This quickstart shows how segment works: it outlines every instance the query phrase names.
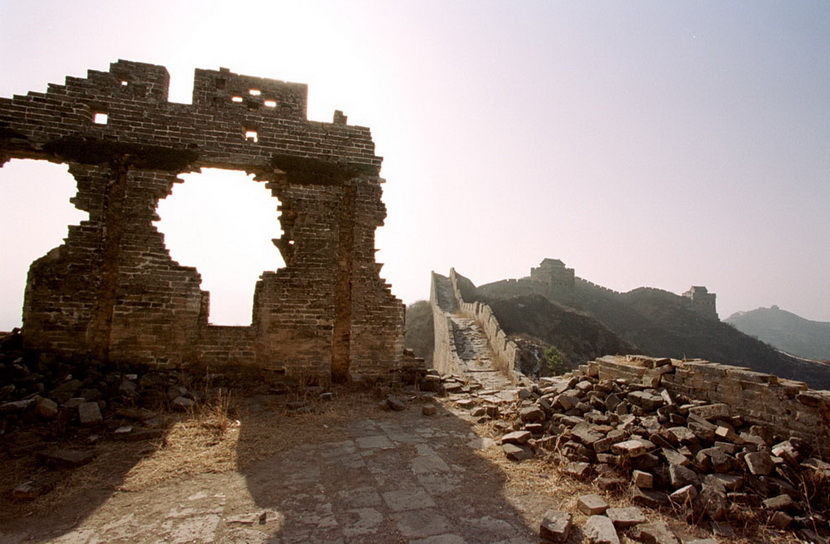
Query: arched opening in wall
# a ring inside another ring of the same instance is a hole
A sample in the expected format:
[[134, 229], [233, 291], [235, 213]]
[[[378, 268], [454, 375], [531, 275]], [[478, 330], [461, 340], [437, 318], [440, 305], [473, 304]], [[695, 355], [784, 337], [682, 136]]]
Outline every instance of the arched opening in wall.
[[157, 229], [165, 235], [165, 244], [174, 260], [182, 265], [196, 267], [202, 278], [201, 289], [210, 292], [209, 323], [217, 325], [251, 325], [253, 297], [256, 282], [263, 271], [276, 269], [285, 265], [282, 257], [272, 241], [282, 235], [277, 208], [280, 203], [261, 182], [255, 182], [252, 176], [240, 171], [205, 168], [201, 172], [180, 175], [183, 182], [174, 186], [172, 194], [159, 203]]
[[21, 326], [24, 294], [29, 267], [32, 262], [62, 244], [68, 232], [68, 226], [77, 224], [88, 218], [88, 214], [74, 207], [69, 201], [77, 192], [77, 183], [68, 170], [68, 165], [36, 160], [13, 159], [0, 168], [0, 222], [2, 266], [0, 266], [0, 330], [5, 331]]

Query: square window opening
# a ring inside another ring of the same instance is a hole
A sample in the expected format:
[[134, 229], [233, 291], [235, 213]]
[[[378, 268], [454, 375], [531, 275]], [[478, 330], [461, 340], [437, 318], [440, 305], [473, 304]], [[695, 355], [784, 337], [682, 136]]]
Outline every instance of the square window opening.
[[249, 89], [249, 94], [252, 96], [259, 96], [261, 95], [261, 91], [258, 89], [251, 88], [253, 89]]
[[251, 129], [247, 129], [245, 132], [245, 139], [250, 142], [257, 143], [258, 141], [258, 134], [256, 130]]
[[275, 108], [277, 104], [276, 100], [271, 99], [267, 99], [264, 101], [264, 105], [269, 108]]
[[243, 102], [243, 98], [240, 96], [233, 96], [231, 99], [232, 102], [237, 103], [241, 103]]
[[95, 124], [99, 124], [104, 125], [108, 123], [108, 115], [107, 113], [99, 112], [94, 112], [93, 115], [93, 121]]

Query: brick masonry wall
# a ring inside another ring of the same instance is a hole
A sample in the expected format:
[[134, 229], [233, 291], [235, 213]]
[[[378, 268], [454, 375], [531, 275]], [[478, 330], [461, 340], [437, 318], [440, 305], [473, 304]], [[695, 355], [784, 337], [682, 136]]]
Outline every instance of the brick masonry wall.
[[[399, 367], [403, 345], [403, 306], [379, 275], [380, 266], [374, 262], [374, 232], [387, 214], [381, 199], [380, 157], [376, 157], [369, 128], [346, 125], [346, 117], [337, 111], [332, 124], [306, 120], [307, 86], [235, 74], [227, 70], [196, 70], [192, 106], [167, 102], [168, 75], [165, 67], [122, 60], [112, 64], [108, 72], [90, 71], [87, 78], [68, 77], [64, 85], [49, 85], [47, 92], [0, 99], [0, 166], [11, 158], [31, 158], [67, 163], [79, 186], [72, 203], [89, 213], [89, 219], [71, 228], [65, 243], [31, 265], [24, 303], [24, 335], [26, 348], [102, 359], [168, 365], [201, 364], [254, 366], [326, 381], [385, 377]], [[283, 269], [264, 271], [256, 287], [251, 327], [213, 327], [208, 324], [209, 294], [200, 290], [199, 272], [173, 261], [153, 223], [157, 201], [168, 196], [180, 173], [199, 171], [203, 167], [238, 169], [254, 174], [281, 202], [283, 237], [275, 242], [287, 265]]]
[[[817, 445], [826, 454], [830, 454], [830, 391], [810, 390], [805, 383], [781, 378], [740, 367], [699, 360], [686, 361], [650, 358], [642, 356], [606, 356], [588, 363], [587, 370], [598, 375], [602, 379], [616, 379], [620, 378], [654, 387], [661, 386], [676, 394], [682, 394], [692, 399], [728, 405], [733, 415], [741, 415], [751, 423], [766, 425], [783, 434], [795, 435]], [[648, 361], [660, 361], [667, 364], [653, 364]]]

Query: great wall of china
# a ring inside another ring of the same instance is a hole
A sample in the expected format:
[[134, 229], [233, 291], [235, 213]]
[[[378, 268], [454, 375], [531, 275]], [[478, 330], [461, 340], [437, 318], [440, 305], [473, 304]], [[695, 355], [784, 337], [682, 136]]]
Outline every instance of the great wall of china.
[[[397, 388], [404, 360], [404, 307], [379, 275], [381, 264], [374, 262], [374, 233], [387, 214], [381, 199], [380, 163], [368, 128], [350, 126], [338, 111], [330, 124], [307, 121], [305, 85], [239, 75], [226, 69], [196, 71], [192, 106], [167, 102], [168, 73], [162, 66], [118, 60], [107, 72], [90, 71], [87, 78], [67, 78], [65, 85], [50, 85], [47, 92], [0, 99], [0, 165], [16, 157], [67, 163], [79, 186], [73, 201], [90, 219], [70, 228], [65, 243], [31, 264], [23, 311], [24, 332], [4, 338], [24, 350], [1, 368], [23, 378], [2, 392], [3, 433], [63, 417], [88, 429], [122, 415], [111, 406], [135, 401], [141, 390], [188, 410], [197, 402], [181, 385], [143, 385], [139, 374], [109, 367], [111, 397], [96, 399], [72, 396], [96, 391], [70, 374], [34, 389], [43, 369], [64, 358], [74, 365], [131, 365], [152, 376], [159, 368], [180, 370], [208, 366], [261, 370], [301, 378], [299, 386], [328, 387], [332, 382], [367, 381]], [[803, 482], [830, 482], [830, 437], [830, 391], [812, 390], [804, 383], [725, 364], [620, 354], [598, 357], [565, 376], [537, 379], [521, 374], [522, 348], [502, 329], [491, 307], [469, 296], [470, 281], [451, 269], [448, 276], [432, 273], [430, 300], [434, 325], [434, 368], [412, 372], [412, 398], [433, 402], [432, 393], [444, 395], [448, 410], [470, 410], [465, 416], [500, 433], [498, 443], [508, 460], [548, 459], [565, 474], [607, 490], [626, 490], [633, 504], [656, 509], [663, 507], [718, 522], [730, 518], [734, 508], [758, 508], [770, 526], [780, 529], [794, 527], [819, 542], [818, 527], [829, 520], [812, 506], [825, 499]], [[153, 222], [157, 202], [168, 195], [179, 174], [215, 166], [249, 172], [281, 201], [283, 237], [273, 242], [285, 259], [286, 267], [263, 273], [257, 285], [250, 327], [217, 327], [209, 324], [209, 293], [201, 290], [199, 273], [172, 260]], [[398, 428], [390, 435], [359, 436], [325, 452], [348, 455], [362, 478], [365, 456], [354, 451], [414, 448], [421, 475], [454, 471], [427, 445], [432, 433], [402, 437]], [[678, 542], [673, 536], [659, 541], [660, 527], [592, 500], [578, 506], [591, 514], [583, 533], [612, 532], [603, 542], [618, 542], [616, 530], [644, 524], [628, 534], [641, 542]], [[575, 276], [560, 260], [547, 259], [526, 278], [503, 282], [536, 294], [577, 288], [623, 296]], [[444, 491], [436, 486], [431, 494], [384, 488], [384, 501], [398, 517], [416, 499], [431, 509]], [[550, 541], [566, 541], [572, 521], [568, 512], [551, 511], [541, 520], [541, 535]], [[690, 308], [716, 320], [715, 295], [697, 285], [685, 293]], [[423, 525], [401, 529], [414, 542], [458, 542], [464, 539], [414, 540], [438, 535], [422, 531]], [[404, 411], [407, 403], [388, 395], [383, 408]], [[320, 475], [312, 460], [307, 483]], [[299, 401], [286, 410], [306, 410], [309, 405]], [[424, 407], [423, 416], [435, 416], [436, 406]]]

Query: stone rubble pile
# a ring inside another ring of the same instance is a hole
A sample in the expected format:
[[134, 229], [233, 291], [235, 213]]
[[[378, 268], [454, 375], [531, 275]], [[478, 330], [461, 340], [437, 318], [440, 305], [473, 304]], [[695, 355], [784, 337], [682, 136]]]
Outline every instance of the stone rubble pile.
[[[170, 410], [186, 411], [202, 400], [201, 392], [189, 390], [182, 382], [183, 375], [179, 372], [141, 368], [114, 368], [85, 359], [70, 361], [53, 358], [43, 354], [35, 358], [24, 356], [20, 346], [20, 333], [16, 331], [0, 338], [0, 431], [5, 449], [12, 455], [25, 454], [44, 440], [65, 439], [80, 434], [95, 437], [108, 435], [115, 439], [138, 440], [160, 436], [168, 421], [164, 413]], [[41, 440], [32, 440], [34, 434]]]
[[[733, 415], [726, 404], [712, 403], [672, 395], [664, 388], [647, 386], [624, 379], [608, 380], [578, 372], [548, 379], [509, 391], [482, 391], [462, 384], [459, 378], [435, 376], [445, 391], [448, 384], [455, 403], [481, 422], [490, 421], [497, 431], [502, 431], [500, 442], [505, 455], [516, 462], [542, 455], [558, 464], [564, 474], [612, 493], [625, 492], [633, 505], [657, 509], [664, 507], [684, 513], [689, 521], [699, 522], [708, 519], [728, 532], [729, 521], [752, 519], [771, 528], [796, 531], [800, 537], [816, 542], [826, 542], [830, 531], [830, 464], [821, 459], [818, 448], [802, 439], [779, 435], [764, 426], [750, 424], [741, 416]], [[611, 526], [621, 528], [620, 524], [593, 518], [605, 514], [608, 505], [592, 507], [589, 500], [583, 513], [592, 516], [583, 530], [591, 542], [613, 542], [591, 534], [606, 534]], [[550, 526], [563, 527], [562, 516], [555, 516]], [[646, 535], [643, 542], [673, 542], [677, 540], [656, 540]]]

